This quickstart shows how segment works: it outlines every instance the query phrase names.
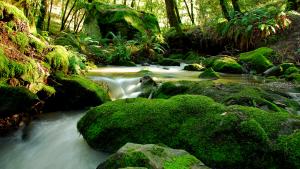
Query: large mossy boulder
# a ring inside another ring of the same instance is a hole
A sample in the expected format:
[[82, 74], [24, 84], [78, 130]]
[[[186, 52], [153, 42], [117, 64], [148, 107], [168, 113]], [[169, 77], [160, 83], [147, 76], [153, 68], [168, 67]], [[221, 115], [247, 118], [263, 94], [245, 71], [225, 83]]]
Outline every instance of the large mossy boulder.
[[93, 2], [89, 4], [89, 8], [88, 13], [84, 22], [84, 31], [93, 37], [98, 36], [98, 38], [102, 36], [105, 37], [111, 32], [118, 36], [119, 32], [123, 37], [127, 37], [127, 39], [133, 39], [137, 34], [144, 35], [155, 34], [160, 32], [160, 30], [157, 19], [154, 15], [149, 13], [137, 11], [133, 9], [126, 6], [120, 5], [110, 5], [103, 3], [97, 2]]
[[104, 90], [101, 86], [84, 77], [76, 75], [66, 76], [60, 73], [57, 73], [49, 78], [49, 84], [55, 88], [55, 94], [46, 101], [45, 108], [46, 111], [67, 110], [72, 110], [81, 109], [93, 106], [97, 106], [110, 100], [109, 98], [108, 91]]
[[270, 48], [264, 47], [262, 47], [255, 50], [249, 52], [243, 53], [240, 54], [240, 58], [239, 58], [241, 63], [244, 64], [249, 71], [254, 71], [257, 73], [262, 73], [268, 69], [269, 68], [273, 66], [272, 59], [272, 58], [276, 57], [276, 54], [274, 50]]
[[288, 111], [293, 114], [296, 114], [300, 107], [298, 103], [289, 96], [279, 89], [274, 88], [270, 91], [268, 86], [264, 87], [263, 86], [259, 87], [260, 86], [243, 85], [234, 83], [222, 84], [215, 83], [212, 81], [201, 81], [197, 82], [185, 81], [179, 81], [177, 82], [166, 82], [161, 85], [152, 95], [153, 98], [169, 98], [175, 95], [184, 94], [204, 95], [212, 98], [216, 101], [223, 104], [228, 105], [238, 105], [254, 107], [262, 109], [266, 111], [272, 112], [283, 111]]
[[183, 150], [178, 150], [169, 148], [165, 146], [161, 146], [152, 144], [148, 144], [144, 145], [139, 144], [127, 143], [115, 153], [109, 157], [109, 159], [104, 162], [97, 167], [97, 169], [114, 169], [126, 167], [144, 167], [148, 169], [210, 169], [205, 166], [202, 162], [195, 157], [191, 155], [187, 152]]
[[7, 117], [15, 114], [22, 113], [28, 113], [33, 112], [34, 108], [34, 107], [39, 101], [38, 97], [27, 89], [23, 87], [18, 87], [0, 86], [0, 118]]
[[212, 57], [205, 60], [204, 63], [206, 67], [210, 67], [214, 69], [215, 71], [225, 73], [231, 73], [238, 74], [243, 73], [243, 69], [241, 65], [235, 60], [235, 58], [228, 56], [214, 56], [216, 57]]
[[[128, 142], [134, 142], [140, 144], [157, 144], [161, 143], [174, 148], [184, 149], [191, 153], [210, 167], [215, 168], [233, 169], [242, 168], [285, 168], [285, 165], [295, 166], [298, 162], [293, 160], [287, 161], [281, 158], [285, 154], [277, 151], [282, 148], [277, 139], [283, 135], [290, 135], [300, 127], [297, 123], [288, 123], [291, 121], [299, 122], [299, 117], [293, 116], [285, 112], [268, 112], [255, 108], [240, 106], [231, 106], [227, 107], [214, 101], [210, 98], [204, 96], [188, 95], [179, 95], [166, 100], [164, 99], [155, 99], [151, 100], [142, 98], [121, 100], [110, 102], [90, 110], [86, 114], [78, 123], [77, 127], [79, 131], [90, 145], [95, 148], [106, 151], [115, 151]], [[299, 145], [298, 140], [292, 135], [294, 143], [291, 146], [294, 152], [299, 153], [295, 145]], [[298, 157], [293, 152], [291, 159]]]

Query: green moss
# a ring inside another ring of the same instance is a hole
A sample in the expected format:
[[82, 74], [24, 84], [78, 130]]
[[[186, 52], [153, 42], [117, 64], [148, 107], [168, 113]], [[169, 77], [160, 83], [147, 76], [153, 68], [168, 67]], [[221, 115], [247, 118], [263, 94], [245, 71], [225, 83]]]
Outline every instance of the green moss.
[[4, 2], [5, 1], [0, 1], [0, 19], [10, 18], [12, 16], [14, 21], [21, 21], [26, 23], [27, 24], [29, 23], [28, 19], [25, 16], [23, 12], [24, 11], [22, 11], [15, 6]]
[[300, 73], [293, 73], [291, 74], [287, 76], [286, 75], [286, 80], [291, 81], [293, 81], [299, 83], [300, 81]]
[[275, 53], [273, 49], [262, 47], [250, 52], [242, 53], [240, 55], [240, 61], [244, 64], [251, 70], [255, 71], [258, 73], [262, 73], [269, 68], [273, 66], [273, 62], [269, 59], [276, 54]]
[[204, 69], [204, 67], [202, 65], [198, 64], [191, 64], [186, 66], [185, 65], [184, 70], [191, 71], [200, 71]]
[[212, 79], [216, 79], [220, 78], [220, 75], [211, 68], [209, 68], [207, 69], [199, 75], [199, 78]]
[[20, 49], [21, 52], [24, 53], [29, 44], [29, 39], [27, 34], [22, 32], [15, 32], [9, 35], [12, 41], [18, 45]]
[[48, 53], [45, 58], [46, 63], [48, 63], [51, 67], [53, 71], [63, 71], [61, 72], [67, 73], [69, 68], [69, 52], [64, 47], [60, 46], [54, 46], [53, 51]]
[[298, 103], [290, 98], [285, 94], [280, 92], [280, 89], [269, 90], [268, 87], [261, 87], [248, 85], [234, 84], [236, 83], [222, 84], [215, 83], [212, 81], [201, 81], [197, 82], [183, 81], [177, 82], [165, 82], [153, 93], [152, 98], [168, 98], [175, 95], [181, 94], [185, 94], [204, 95], [212, 98], [216, 101], [228, 105], [236, 104], [241, 105], [255, 107], [271, 112], [282, 111], [288, 111], [294, 114], [298, 111], [299, 107]]
[[200, 161], [197, 158], [191, 155], [186, 155], [178, 157], [171, 159], [171, 160], [164, 163], [164, 167], [162, 168], [167, 169], [190, 169], [192, 165], [197, 163]]
[[300, 168], [300, 160], [299, 162], [300, 156], [300, 132], [299, 130], [288, 136], [283, 136], [279, 138], [279, 143], [280, 151], [284, 152], [282, 153], [284, 154], [280, 157], [284, 159], [286, 163], [285, 166], [287, 168]]
[[139, 33], [147, 35], [147, 33], [154, 34], [159, 33], [159, 28], [157, 18], [152, 14], [137, 11], [122, 5], [115, 5], [107, 4], [99, 2], [94, 2], [89, 4], [90, 9], [84, 23], [85, 31], [93, 37], [92, 33], [100, 30], [102, 35], [105, 36], [111, 31], [115, 34], [118, 34], [118, 32], [123, 36], [132, 39], [135, 34]]
[[287, 76], [288, 76], [294, 73], [300, 73], [299, 69], [295, 67], [289, 67], [289, 68], [285, 70], [284, 75]]
[[110, 100], [108, 95], [108, 91], [106, 91], [99, 85], [84, 77], [75, 75], [71, 76], [65, 76], [61, 73], [57, 73], [49, 79], [50, 86], [53, 86], [56, 92], [55, 95], [48, 100], [45, 105], [45, 111], [67, 110], [82, 109], [87, 107], [96, 106]]
[[42, 54], [45, 48], [46, 48], [46, 44], [41, 40], [37, 38], [34, 36], [30, 36], [29, 44], [34, 48], [35, 48], [38, 53], [41, 54]]
[[[278, 157], [274, 148], [274, 144], [279, 136], [285, 128], [285, 123], [290, 120], [296, 120], [296, 118], [285, 112], [281, 112], [271, 113], [255, 108], [240, 106], [233, 106], [225, 107], [204, 96], [181, 95], [170, 98], [169, 100], [158, 99], [151, 100], [142, 98], [121, 100], [110, 102], [92, 109], [88, 111], [84, 117], [79, 121], [77, 126], [79, 131], [91, 146], [103, 150], [112, 151], [117, 149], [127, 142], [133, 142], [142, 144], [151, 143], [161, 143], [176, 148], [186, 149], [209, 166], [213, 168], [271, 168], [275, 166], [278, 168], [285, 166], [280, 163], [285, 161], [281, 160], [274, 162]], [[184, 158], [166, 165], [170, 167], [190, 162]]]
[[228, 73], [241, 73], [243, 72], [242, 67], [240, 64], [238, 64], [234, 58], [227, 56], [224, 57], [220, 56], [215, 56], [217, 57], [212, 57], [206, 60], [205, 60], [204, 64], [205, 62], [206, 67], [212, 67], [215, 71], [219, 72]]

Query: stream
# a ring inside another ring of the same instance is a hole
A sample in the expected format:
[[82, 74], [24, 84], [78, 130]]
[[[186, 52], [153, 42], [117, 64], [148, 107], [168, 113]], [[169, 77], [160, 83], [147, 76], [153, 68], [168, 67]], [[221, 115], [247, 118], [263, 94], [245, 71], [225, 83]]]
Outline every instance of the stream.
[[[41, 115], [39, 119], [35, 120], [26, 128], [20, 129], [12, 135], [6, 137], [0, 138], [0, 168], [3, 169], [94, 169], [102, 162], [107, 159], [108, 154], [91, 149], [77, 131], [76, 126], [78, 120], [84, 115], [84, 111], [75, 111], [71, 112], [59, 112]], [[92, 70], [88, 73], [88, 77], [95, 81], [107, 83], [110, 90], [110, 95], [112, 100], [137, 97], [141, 92], [140, 78], [144, 76], [143, 72], [149, 72], [155, 81], [193, 80], [194, 81], [204, 80], [198, 78], [199, 72], [182, 71], [184, 65], [179, 66], [148, 66], [126, 67], [116, 67], [112, 66], [99, 68]], [[223, 83], [229, 82], [246, 83], [261, 83], [261, 79], [249, 78], [249, 76], [239, 75], [221, 74], [222, 78], [216, 81]], [[291, 93], [291, 97], [300, 102], [300, 93]]]

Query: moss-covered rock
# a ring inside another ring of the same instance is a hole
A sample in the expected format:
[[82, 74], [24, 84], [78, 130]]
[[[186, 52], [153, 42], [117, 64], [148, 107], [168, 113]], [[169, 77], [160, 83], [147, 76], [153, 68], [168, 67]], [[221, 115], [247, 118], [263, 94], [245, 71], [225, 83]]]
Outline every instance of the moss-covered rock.
[[176, 60], [167, 58], [162, 58], [164, 59], [159, 60], [158, 64], [159, 64], [163, 66], [180, 66], [180, 62]]
[[36, 105], [39, 101], [38, 97], [27, 89], [23, 87], [18, 87], [0, 86], [0, 118], [6, 117], [19, 113], [29, 113], [33, 111], [34, 109], [35, 103]]
[[[24, 28], [28, 29], [29, 27], [29, 23], [28, 19], [27, 19], [22, 11], [15, 6], [12, 5], [3, 1], [0, 1], [0, 17], [1, 19], [5, 19], [5, 22], [11, 22], [11, 24], [15, 24], [15, 23], [21, 22], [26, 26], [22, 28]], [[13, 25], [15, 26], [17, 25]]]
[[209, 69], [205, 69], [205, 71], [200, 74], [199, 77], [199, 78], [210, 79], [216, 79], [220, 78], [220, 75], [211, 68], [207, 68]]
[[216, 57], [212, 57], [205, 60], [204, 63], [206, 67], [212, 67], [215, 71], [219, 72], [228, 73], [233, 73], [238, 74], [243, 72], [242, 66], [238, 63], [237, 62], [233, 57], [227, 56], [214, 56]]
[[173, 149], [163, 146], [155, 145], [151, 144], [143, 145], [130, 143], [126, 143], [122, 148], [120, 148], [117, 152], [110, 156], [110, 158], [98, 166], [97, 169], [113, 169], [127, 167], [145, 167], [149, 169], [155, 169], [159, 168], [170, 169], [210, 169], [205, 166], [202, 162], [195, 157], [191, 155], [187, 152], [183, 150], [179, 150]]
[[281, 93], [279, 89], [268, 90], [268, 87], [262, 87], [230, 83], [228, 84], [218, 84], [211, 81], [189, 82], [191, 81], [181, 81], [177, 82], [165, 82], [153, 93], [152, 98], [168, 98], [175, 95], [184, 94], [204, 95], [212, 98], [216, 101], [228, 105], [234, 105], [234, 104], [259, 108], [270, 112], [283, 111], [288, 111], [293, 114], [297, 114], [296, 113], [300, 107], [298, 103], [291, 98], [282, 91]]
[[155, 34], [160, 32], [160, 31], [157, 19], [154, 15], [148, 13], [136, 11], [131, 8], [121, 5], [112, 5], [106, 4], [99, 2], [93, 2], [89, 4], [89, 8], [87, 16], [84, 22], [84, 29], [88, 34], [92, 36], [99, 35], [99, 31], [101, 32], [100, 35], [107, 36], [109, 32], [113, 32], [116, 36], [119, 32], [123, 36], [129, 39], [133, 39], [139, 32], [143, 35]]
[[276, 143], [278, 136], [283, 134], [288, 135], [292, 133], [295, 129], [286, 130], [289, 120], [297, 120], [298, 117], [292, 116], [285, 112], [281, 112], [271, 113], [255, 108], [240, 106], [234, 106], [226, 107], [205, 96], [185, 95], [179, 95], [166, 100], [162, 99], [152, 100], [139, 98], [114, 101], [89, 110], [85, 116], [79, 121], [77, 126], [79, 131], [91, 146], [95, 148], [107, 151], [115, 151], [127, 142], [133, 142], [141, 144], [146, 144], [150, 143], [155, 144], [161, 143], [174, 148], [182, 148], [190, 152], [209, 166], [213, 168], [283, 168], [287, 162], [282, 159], [274, 152], [277, 152]]
[[281, 152], [282, 152], [281, 157], [287, 164], [284, 166], [287, 168], [300, 168], [300, 160], [299, 162], [300, 156], [300, 130], [299, 130], [287, 136], [283, 136], [278, 139], [279, 141], [278, 146]]
[[81, 109], [93, 106], [97, 106], [105, 102], [110, 100], [108, 95], [108, 91], [105, 91], [102, 87], [88, 79], [84, 78], [85, 77], [75, 75], [71, 76], [65, 76], [57, 72], [55, 75], [49, 78], [49, 84], [54, 87], [55, 91], [56, 91], [54, 96], [49, 98], [45, 105], [45, 111], [66, 110], [70, 110]]
[[204, 68], [205, 67], [200, 64], [193, 63], [195, 64], [186, 65], [184, 68], [184, 70], [191, 71], [200, 71], [204, 69]]
[[242, 53], [240, 55], [240, 62], [244, 64], [250, 71], [254, 71], [257, 73], [262, 73], [268, 69], [269, 68], [273, 66], [273, 64], [271, 60], [271, 57], [273, 57], [276, 55], [273, 49], [268, 48], [266, 47], [262, 47], [250, 52]]

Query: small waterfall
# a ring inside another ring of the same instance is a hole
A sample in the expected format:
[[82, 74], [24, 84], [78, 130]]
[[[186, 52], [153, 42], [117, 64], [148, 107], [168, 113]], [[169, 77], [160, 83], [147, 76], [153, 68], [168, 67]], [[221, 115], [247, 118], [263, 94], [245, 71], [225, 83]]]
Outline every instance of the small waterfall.
[[128, 98], [134, 98], [138, 96], [142, 91], [141, 87], [140, 78], [114, 78], [102, 77], [92, 76], [94, 77], [89, 77], [94, 81], [99, 81], [104, 82], [107, 84], [109, 88], [109, 92], [112, 100]]

